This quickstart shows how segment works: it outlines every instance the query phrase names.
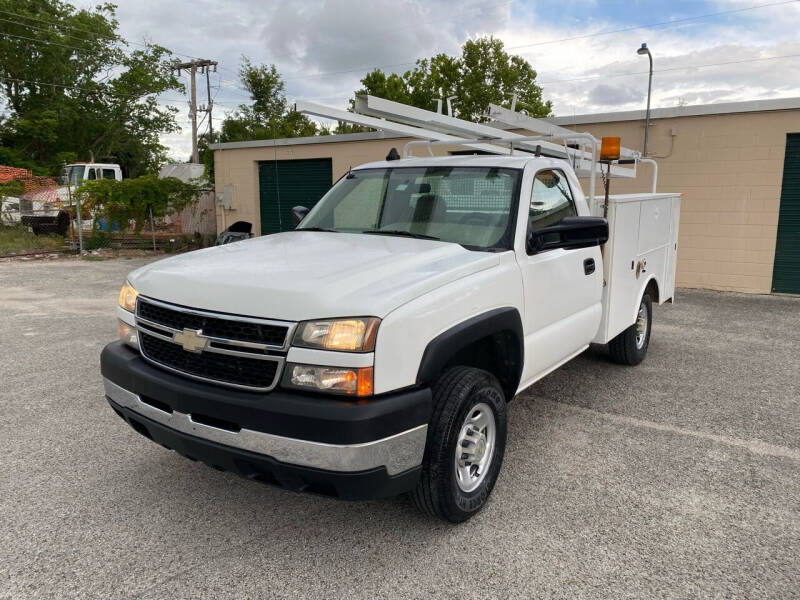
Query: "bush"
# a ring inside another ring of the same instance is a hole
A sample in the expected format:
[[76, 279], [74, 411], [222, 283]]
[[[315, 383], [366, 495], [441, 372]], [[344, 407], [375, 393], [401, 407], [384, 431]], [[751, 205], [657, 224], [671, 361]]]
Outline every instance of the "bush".
[[201, 189], [199, 185], [183, 182], [176, 178], [159, 178], [153, 175], [146, 175], [141, 177], [119, 181], [105, 179], [101, 180], [87, 181], [76, 190], [76, 194], [80, 194], [82, 205], [88, 208], [96, 221], [101, 217], [112, 223], [134, 223], [134, 232], [138, 235], [150, 219], [150, 209], [154, 218], [158, 218], [173, 214], [195, 202]]
[[84, 240], [84, 250], [92, 250], [110, 247], [112, 244], [113, 237], [110, 232], [102, 231], [96, 229], [92, 231], [90, 236]]

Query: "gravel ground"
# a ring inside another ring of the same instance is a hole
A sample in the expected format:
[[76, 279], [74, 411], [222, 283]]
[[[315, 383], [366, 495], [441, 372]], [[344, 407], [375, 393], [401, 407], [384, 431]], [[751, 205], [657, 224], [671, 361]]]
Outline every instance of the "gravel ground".
[[104, 402], [98, 363], [101, 347], [114, 338], [115, 297], [125, 274], [144, 259], [99, 262], [49, 261], [0, 263], [0, 598], [235, 598], [520, 597], [619, 598], [800, 598], [800, 367], [800, 299], [680, 290], [677, 304], [658, 307], [648, 359], [636, 369], [612, 365], [602, 349], [591, 349], [511, 403], [509, 441], [504, 467], [488, 508], [467, 524], [451, 526], [420, 516], [405, 498], [369, 503], [349, 503], [294, 493], [253, 483], [191, 462], [152, 443], [125, 425]]

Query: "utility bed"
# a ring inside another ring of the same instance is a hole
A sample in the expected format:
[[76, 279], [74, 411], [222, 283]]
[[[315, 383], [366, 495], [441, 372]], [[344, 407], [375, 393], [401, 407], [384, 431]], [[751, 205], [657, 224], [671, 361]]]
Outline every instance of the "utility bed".
[[[635, 307], [641, 294], [642, 281], [647, 280], [647, 273], [652, 273], [661, 284], [654, 302], [661, 304], [673, 300], [674, 293], [681, 194], [671, 193], [644, 193], [634, 194], [610, 195], [608, 209], [609, 239], [603, 248], [604, 268], [603, 315], [595, 343], [607, 343], [630, 325], [635, 315]], [[602, 203], [604, 198], [598, 198], [596, 203]]]

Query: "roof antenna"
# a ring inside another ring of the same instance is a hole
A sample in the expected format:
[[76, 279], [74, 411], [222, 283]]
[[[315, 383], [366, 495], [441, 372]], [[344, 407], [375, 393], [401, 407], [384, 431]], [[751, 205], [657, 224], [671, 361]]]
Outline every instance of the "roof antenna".
[[354, 178], [354, 174], [352, 172], [352, 166], [353, 165], [349, 166], [348, 171], [346, 175], [346, 179], [350, 179]]
[[400, 159], [401, 157], [398, 151], [395, 147], [392, 147], [387, 155], [385, 160], [388, 161], [392, 161]]
[[537, 144], [534, 155], [535, 157], [539, 157], [541, 156], [542, 146], [539, 144]]

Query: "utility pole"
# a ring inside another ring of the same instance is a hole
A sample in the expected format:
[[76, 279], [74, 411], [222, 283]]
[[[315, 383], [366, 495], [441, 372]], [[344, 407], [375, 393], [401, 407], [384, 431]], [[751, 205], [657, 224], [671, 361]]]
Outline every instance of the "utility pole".
[[190, 116], [192, 124], [192, 163], [199, 163], [197, 124], [197, 114], [198, 110], [197, 103], [196, 76], [198, 68], [207, 75], [207, 86], [209, 97], [209, 104], [207, 110], [211, 118], [210, 83], [208, 77], [208, 68], [213, 66], [215, 72], [218, 62], [205, 59], [196, 59], [188, 62], [173, 65], [173, 70], [177, 70], [179, 76], [182, 70], [189, 70], [191, 80], [190, 87]]
[[[212, 113], [213, 101], [211, 97], [210, 82], [210, 73], [208, 68], [206, 67], [205, 71], [207, 83], [207, 100], [208, 98], [207, 112], [209, 124], [209, 143], [214, 143], [213, 134], [213, 124]], [[216, 72], [216, 63], [214, 63], [215, 67]]]

